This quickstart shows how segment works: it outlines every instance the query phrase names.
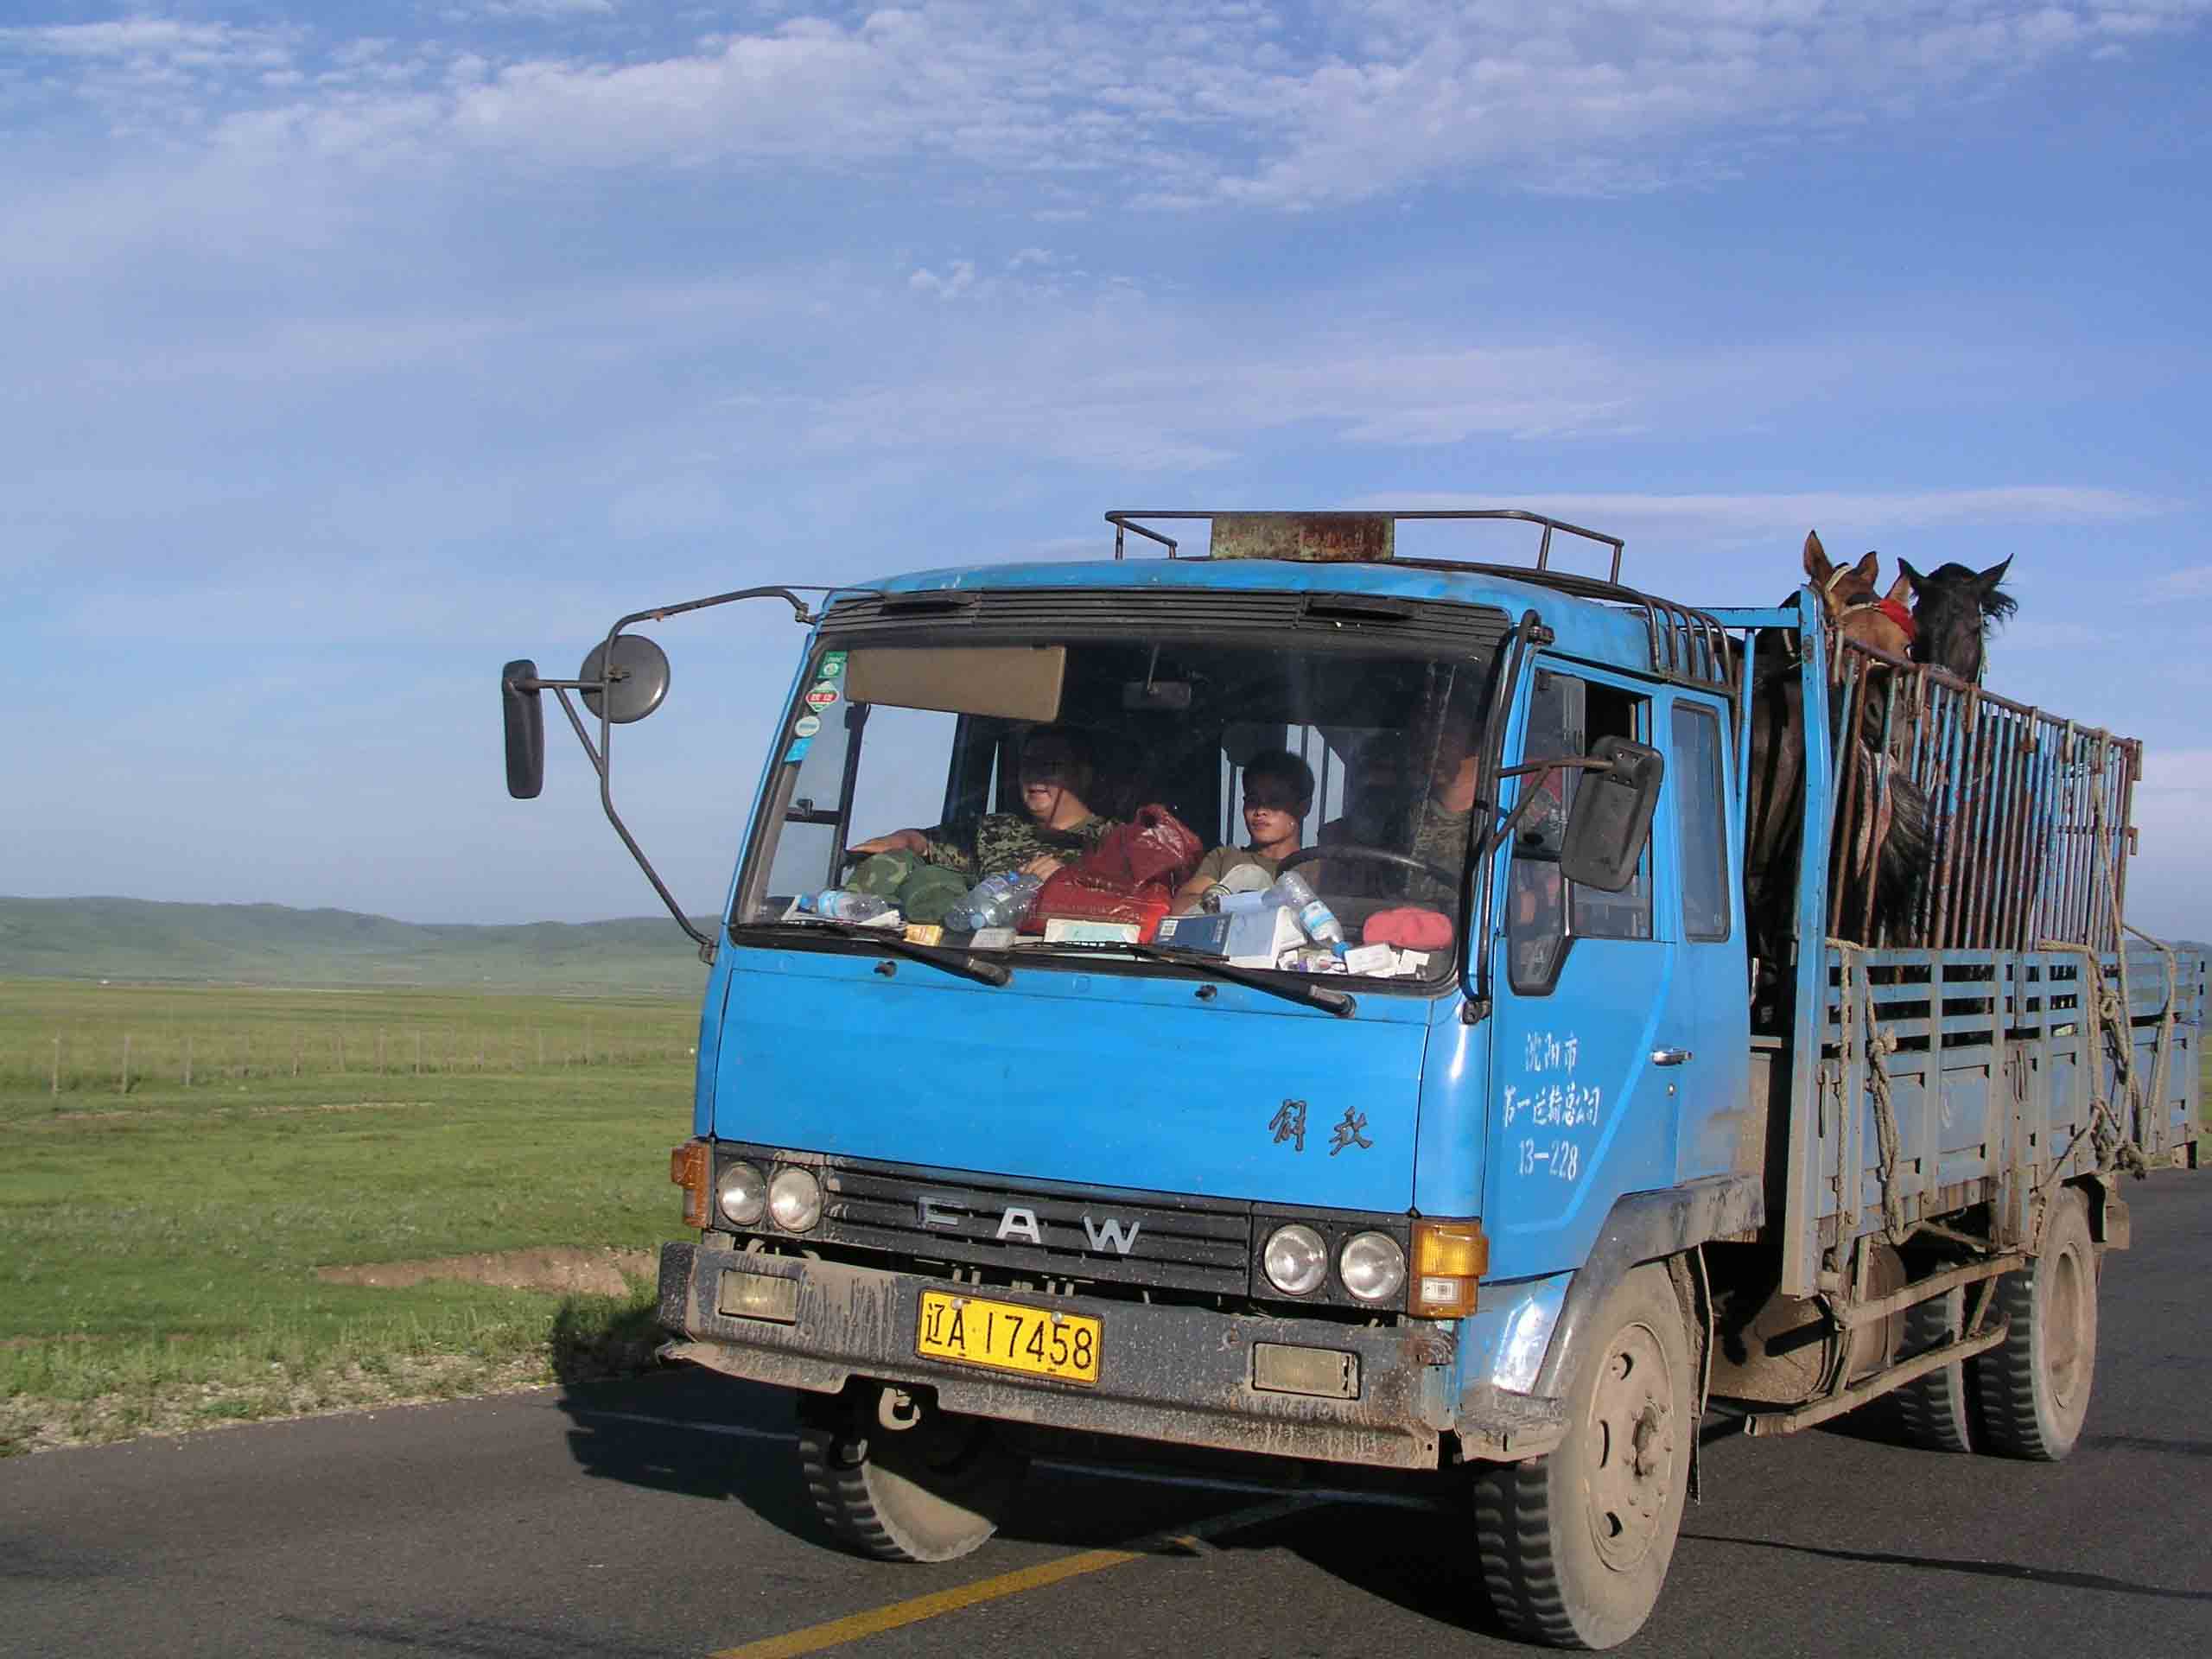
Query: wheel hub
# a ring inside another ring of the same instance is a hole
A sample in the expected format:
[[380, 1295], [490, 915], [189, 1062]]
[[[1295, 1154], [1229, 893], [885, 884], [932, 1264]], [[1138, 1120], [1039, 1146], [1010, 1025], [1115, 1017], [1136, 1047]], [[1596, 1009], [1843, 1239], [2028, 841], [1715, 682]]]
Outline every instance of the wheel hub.
[[1642, 1561], [1656, 1543], [1670, 1501], [1678, 1427], [1672, 1407], [1674, 1390], [1664, 1350], [1652, 1332], [1640, 1325], [1623, 1331], [1605, 1357], [1592, 1403], [1591, 1436], [1593, 1456], [1587, 1491], [1590, 1532], [1599, 1557], [1616, 1570], [1628, 1571]]

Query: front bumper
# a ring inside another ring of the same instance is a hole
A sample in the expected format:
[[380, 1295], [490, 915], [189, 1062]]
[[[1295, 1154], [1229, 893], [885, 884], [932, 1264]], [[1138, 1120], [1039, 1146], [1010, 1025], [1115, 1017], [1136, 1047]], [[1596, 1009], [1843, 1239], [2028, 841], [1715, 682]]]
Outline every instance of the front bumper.
[[[1456, 1339], [1450, 1326], [1362, 1327], [1323, 1321], [1234, 1316], [1191, 1307], [1059, 1299], [816, 1260], [741, 1254], [683, 1242], [662, 1248], [658, 1314], [663, 1325], [684, 1338], [671, 1355], [751, 1381], [817, 1392], [836, 1392], [853, 1376], [930, 1387], [944, 1409], [990, 1418], [1184, 1445], [1378, 1467], [1433, 1469], [1439, 1465], [1441, 1432], [1452, 1425]], [[1015, 1376], [917, 1355], [918, 1294], [929, 1287], [1028, 1306], [1082, 1312], [1103, 1321], [1100, 1377], [1095, 1387]], [[1324, 1349], [1357, 1356], [1358, 1394], [1342, 1400], [1259, 1390], [1253, 1386], [1255, 1343]], [[789, 1325], [718, 1313], [725, 1270], [797, 1280], [796, 1317]]]

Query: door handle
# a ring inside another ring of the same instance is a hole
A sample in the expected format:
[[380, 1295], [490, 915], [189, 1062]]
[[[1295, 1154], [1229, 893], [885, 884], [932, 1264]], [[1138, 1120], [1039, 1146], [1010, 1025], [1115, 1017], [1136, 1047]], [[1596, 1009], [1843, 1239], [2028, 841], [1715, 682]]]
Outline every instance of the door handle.
[[1688, 1062], [1693, 1057], [1693, 1052], [1688, 1048], [1662, 1047], [1654, 1049], [1649, 1057], [1653, 1066], [1677, 1066]]

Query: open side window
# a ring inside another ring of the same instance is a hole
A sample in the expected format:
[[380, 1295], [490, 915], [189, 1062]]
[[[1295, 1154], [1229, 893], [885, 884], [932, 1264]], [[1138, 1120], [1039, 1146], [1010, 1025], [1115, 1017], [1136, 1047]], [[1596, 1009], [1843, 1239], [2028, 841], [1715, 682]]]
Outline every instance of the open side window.
[[[1568, 820], [1582, 779], [1580, 772], [1564, 767], [1522, 776], [1516, 803], [1538, 796], [1516, 828], [1507, 878], [1506, 934], [1510, 984], [1518, 994], [1541, 995], [1550, 992], [1575, 938], [1653, 938], [1651, 853], [1648, 844], [1631, 883], [1618, 893], [1566, 881], [1558, 864]], [[1648, 743], [1651, 727], [1650, 700], [1612, 685], [1542, 668], [1533, 677], [1522, 762], [1584, 756], [1597, 740], [1609, 735]]]

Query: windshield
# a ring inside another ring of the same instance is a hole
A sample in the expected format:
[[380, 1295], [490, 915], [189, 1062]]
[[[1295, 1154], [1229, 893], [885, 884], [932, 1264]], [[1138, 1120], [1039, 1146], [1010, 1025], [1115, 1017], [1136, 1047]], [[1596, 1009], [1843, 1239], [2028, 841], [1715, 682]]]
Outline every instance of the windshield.
[[[1343, 975], [1416, 987], [1449, 974], [1465, 928], [1460, 894], [1471, 827], [1488, 823], [1478, 774], [1494, 648], [1395, 650], [1387, 642], [1054, 638], [1009, 645], [821, 643], [782, 727], [779, 764], [730, 921], [796, 930], [817, 915], [896, 930], [915, 943], [1065, 962], [1141, 941], [1145, 972], [1177, 971], [1160, 952], [1262, 972]], [[976, 888], [992, 877], [1024, 889], [1014, 918], [978, 907]], [[873, 904], [820, 899], [824, 892], [866, 894]]]

